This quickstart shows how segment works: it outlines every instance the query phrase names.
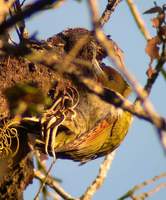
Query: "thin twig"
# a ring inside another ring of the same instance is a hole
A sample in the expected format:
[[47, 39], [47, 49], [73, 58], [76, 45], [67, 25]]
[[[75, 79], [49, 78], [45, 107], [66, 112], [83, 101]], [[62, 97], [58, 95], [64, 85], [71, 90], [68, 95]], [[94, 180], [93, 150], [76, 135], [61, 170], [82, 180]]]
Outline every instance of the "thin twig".
[[133, 1], [134, 0], [126, 0], [127, 3], [133, 16], [138, 27], [145, 38], [146, 40], [151, 39], [151, 37], [150, 33], [146, 27], [146, 26], [143, 19], [142, 19], [141, 15]]
[[107, 6], [106, 7], [101, 17], [100, 16], [99, 25], [101, 27], [103, 27], [109, 20], [116, 7], [122, 0], [108, 0]]
[[103, 162], [100, 166], [98, 175], [97, 176], [90, 186], [87, 189], [83, 195], [83, 196], [80, 197], [80, 200], [90, 200], [92, 197], [101, 186], [102, 186], [107, 175], [107, 173], [110, 168], [115, 156], [116, 151], [115, 151], [110, 154], [106, 156], [105, 157], [104, 161]]
[[98, 8], [98, 4], [96, 0], [88, 0], [90, 11], [92, 21], [93, 27], [98, 27], [99, 23], [99, 15]]
[[25, 4], [26, 0], [23, 0], [20, 5], [21, 7]]
[[141, 200], [149, 197], [153, 195], [155, 194], [153, 193], [159, 192], [162, 188], [166, 188], [166, 183], [160, 183], [160, 184], [156, 186], [156, 187], [152, 189], [147, 192], [145, 192], [135, 196], [136, 195], [134, 195], [131, 197], [135, 200]]
[[43, 182], [44, 180], [45, 182], [45, 184], [46, 184], [54, 190], [63, 198], [66, 200], [74, 200], [75, 198], [73, 197], [65, 191], [64, 190], [51, 176], [47, 176], [47, 179], [45, 180], [45, 174], [44, 176], [42, 172], [38, 170], [34, 170], [34, 172], [35, 178]]
[[[28, 35], [26, 31], [25, 22], [25, 21], [23, 18], [17, 25], [19, 32], [19, 34], [18, 34], [20, 42], [24, 41], [22, 40], [28, 37], [26, 36]], [[14, 4], [14, 8], [15, 14], [20, 13], [22, 13], [22, 9], [21, 5], [20, 0], [17, 0]]]
[[[40, 180], [41, 182], [39, 189], [35, 196], [34, 200], [36, 199], [37, 200], [42, 190], [44, 191], [44, 189], [46, 182], [47, 179], [51, 170], [51, 169], [53, 166], [55, 162], [55, 161], [54, 159], [50, 166], [48, 170], [47, 169], [45, 164], [46, 163], [41, 160], [41, 154], [42, 156], [41, 152], [40, 152], [36, 150], [35, 149], [33, 145], [29, 142], [29, 146], [31, 150], [31, 157], [32, 155], [35, 156], [37, 164], [37, 170], [35, 171], [39, 171], [43, 176], [44, 177], [43, 180]], [[52, 179], [52, 181], [59, 182], [62, 180], [58, 179], [57, 179], [53, 177], [51, 177]], [[35, 176], [35, 173], [34, 174]]]
[[[15, 30], [18, 36], [18, 37], [20, 41], [20, 34], [19, 29], [17, 25], [13, 26], [15, 27]], [[12, 9], [9, 9], [10, 18], [11, 17], [13, 17]]]
[[52, 168], [56, 161], [54, 158], [48, 170], [47, 171], [47, 172], [43, 180], [42, 179], [42, 183], [38, 191], [35, 196], [34, 200], [37, 200], [40, 193], [43, 189], [45, 185], [50, 172]]
[[43, 8], [48, 5], [51, 5], [57, 1], [59, 0], [38, 0], [40, 1], [35, 1], [35, 3], [34, 3], [29, 7], [25, 7], [27, 8], [23, 9], [21, 13], [19, 13], [15, 14], [12, 18], [10, 18], [5, 21], [1, 23], [0, 28], [0, 34], [2, 34], [8, 29], [14, 26], [17, 22], [22, 21], [22, 20], [40, 12], [42, 9]]
[[[141, 189], [142, 189], [147, 186], [154, 183], [158, 180], [162, 178], [166, 177], [166, 173], [163, 173], [159, 175], [154, 177], [151, 179], [147, 180], [142, 183], [135, 186], [126, 193], [121, 197], [117, 200], [123, 200], [127, 198], [132, 196], [132, 198], [133, 196], [135, 200], [136, 197], [134, 195], [135, 192]], [[159, 191], [157, 190], [162, 188], [160, 186], [158, 187], [157, 185], [157, 189], [155, 189], [154, 189], [150, 191], [145, 193], [147, 193], [152, 194], [152, 191], [154, 194], [153, 190], [156, 192]], [[146, 194], [144, 193], [139, 195], [138, 194], [139, 198], [137, 199], [142, 199], [140, 198], [142, 194], [143, 196]]]

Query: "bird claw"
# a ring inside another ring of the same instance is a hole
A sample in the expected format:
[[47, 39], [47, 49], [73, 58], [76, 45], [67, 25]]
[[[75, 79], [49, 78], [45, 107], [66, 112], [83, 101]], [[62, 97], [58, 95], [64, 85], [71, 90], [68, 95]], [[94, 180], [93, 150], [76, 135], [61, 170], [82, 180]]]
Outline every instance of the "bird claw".
[[76, 115], [75, 108], [77, 105], [79, 101], [79, 96], [78, 92], [76, 88], [67, 86], [65, 90], [63, 92], [61, 96], [55, 100], [51, 108], [46, 111], [40, 121], [41, 122], [42, 130], [42, 137], [44, 138], [45, 142], [45, 153], [48, 154], [49, 154], [50, 151], [54, 158], [55, 159], [56, 157], [55, 152], [54, 148], [55, 148], [56, 135], [57, 135], [58, 128], [63, 122], [68, 114], [68, 112], [72, 112], [71, 121]]
[[44, 137], [45, 143], [45, 153], [48, 154], [49, 154], [50, 151], [54, 158], [54, 159], [56, 158], [55, 153], [55, 149], [54, 151], [56, 137], [58, 128], [62, 123], [64, 121], [65, 117], [62, 113], [58, 112], [60, 113], [55, 113], [55, 116], [53, 116], [49, 119], [46, 120], [42, 119], [41, 118], [42, 129], [43, 127], [42, 132], [42, 136]]
[[45, 111], [40, 118], [36, 117], [24, 117], [22, 121], [32, 122], [36, 123], [40, 123], [41, 127], [41, 134], [42, 140], [37, 140], [35, 141], [39, 144], [45, 145], [44, 150], [47, 155], [51, 154], [53, 156], [54, 160], [56, 159], [55, 150], [56, 137], [58, 129], [58, 128], [63, 122], [66, 118], [67, 115], [69, 118], [69, 113], [72, 113], [70, 117], [71, 120], [76, 117], [76, 113], [75, 108], [77, 105], [79, 101], [79, 95], [77, 89], [73, 87], [69, 86], [67, 86], [63, 91], [61, 95], [57, 96], [57, 98], [55, 98], [53, 103], [50, 108]]

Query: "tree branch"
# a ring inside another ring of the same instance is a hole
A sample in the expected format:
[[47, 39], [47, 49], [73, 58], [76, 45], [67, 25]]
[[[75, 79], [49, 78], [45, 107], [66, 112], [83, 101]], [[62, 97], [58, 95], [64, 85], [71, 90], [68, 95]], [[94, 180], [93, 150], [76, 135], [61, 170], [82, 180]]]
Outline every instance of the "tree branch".
[[129, 197], [133, 197], [134, 200], [138, 200], [143, 199], [146, 197], [149, 197], [150, 196], [155, 192], [159, 191], [162, 187], [166, 187], [166, 183], [159, 184], [157, 187], [152, 190], [148, 191], [150, 192], [143, 193], [137, 196], [134, 196], [134, 193], [139, 190], [142, 189], [147, 186], [154, 183], [160, 179], [166, 177], [166, 173], [163, 173], [159, 175], [154, 177], [151, 179], [145, 181], [135, 186], [131, 189], [128, 192], [118, 199], [119, 200], [123, 200]]
[[116, 7], [122, 0], [108, 0], [107, 6], [106, 7], [101, 17], [100, 18], [99, 22], [99, 26], [102, 27], [108, 22]]
[[18, 22], [22, 21], [22, 20], [32, 16], [32, 15], [36, 14], [41, 11], [42, 11], [43, 8], [48, 5], [51, 5], [57, 1], [57, 0], [41, 0], [37, 1], [30, 6], [31, 7], [26, 7], [26, 8], [21, 10], [23, 11], [16, 14], [10, 18], [5, 21], [2, 22], [0, 26], [0, 34], [3, 34], [5, 31], [13, 26]]
[[90, 200], [96, 191], [102, 186], [107, 175], [108, 170], [110, 169], [112, 163], [115, 156], [115, 152], [117, 151], [115, 151], [110, 154], [106, 156], [103, 162], [100, 166], [98, 175], [97, 176], [90, 186], [89, 186], [85, 192], [80, 198], [80, 200]]
[[43, 182], [45, 181], [45, 185], [46, 184], [54, 190], [63, 198], [66, 200], [74, 200], [75, 198], [71, 196], [71, 195], [64, 191], [64, 189], [55, 181], [53, 177], [49, 176], [48, 175], [46, 179], [45, 175], [39, 170], [34, 170], [34, 174], [35, 178]]
[[146, 26], [143, 19], [142, 19], [141, 15], [138, 10], [136, 6], [133, 1], [134, 0], [128, 0], [126, 1], [134, 18], [137, 25], [139, 29], [145, 38], [147, 40], [151, 39], [151, 36], [147, 28], [146, 27]]

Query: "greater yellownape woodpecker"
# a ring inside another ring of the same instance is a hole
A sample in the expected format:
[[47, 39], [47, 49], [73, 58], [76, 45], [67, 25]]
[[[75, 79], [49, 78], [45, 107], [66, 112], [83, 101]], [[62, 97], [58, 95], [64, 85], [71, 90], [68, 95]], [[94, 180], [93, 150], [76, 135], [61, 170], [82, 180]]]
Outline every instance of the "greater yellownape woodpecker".
[[[45, 153], [52, 155], [57, 158], [68, 159], [84, 163], [88, 161], [105, 155], [111, 152], [118, 147], [123, 140], [127, 133], [131, 123], [132, 117], [130, 113], [114, 106], [111, 99], [109, 103], [105, 101], [92, 91], [94, 87], [100, 86], [108, 91], [115, 92], [126, 98], [130, 95], [131, 90], [128, 84], [124, 79], [119, 72], [112, 68], [102, 64], [102, 59], [108, 56], [103, 48], [96, 40], [92, 32], [79, 28], [71, 29], [58, 34], [54, 37], [48, 39], [46, 47], [43, 47], [46, 52], [50, 48], [55, 50], [61, 48], [60, 55], [62, 58], [62, 66], [64, 63], [63, 57], [69, 54], [73, 47], [81, 37], [88, 35], [89, 37], [87, 42], [79, 51], [76, 56], [76, 59], [90, 63], [90, 65], [87, 69], [84, 64], [71, 62], [68, 66], [64, 66], [64, 72], [58, 74], [58, 78], [55, 85], [52, 89], [52, 104], [44, 110], [39, 117], [35, 116], [30, 117], [26, 116], [20, 119], [21, 126], [25, 127], [30, 133], [32, 130], [32, 125], [29, 129], [29, 123], [33, 123], [33, 128], [39, 139], [36, 140], [36, 146]], [[90, 85], [81, 83], [81, 78], [91, 80], [93, 83], [91, 92], [88, 88]], [[58, 59], [58, 68], [60, 63]], [[113, 44], [115, 43], [110, 40]]]
[[[52, 143], [55, 154], [57, 158], [72, 159], [70, 160], [79, 161], [84, 163], [90, 160], [106, 155], [116, 149], [120, 144], [123, 140], [127, 133], [131, 123], [132, 117], [130, 113], [119, 108], [115, 108], [113, 104], [108, 103], [103, 100], [98, 96], [90, 92], [82, 85], [72, 83], [70, 87], [75, 89], [75, 100], [73, 96], [73, 101], [75, 101], [73, 108], [68, 110], [68, 112], [66, 112], [66, 116], [60, 125], [56, 130], [56, 135], [54, 139], [53, 137], [54, 142]], [[108, 89], [117, 93], [121, 95], [126, 98], [130, 95], [131, 89], [128, 84], [121, 75], [121, 74], [114, 69], [110, 67], [104, 66], [100, 66], [103, 74], [94, 73], [93, 79], [104, 88]], [[71, 112], [74, 112], [73, 118], [72, 116]], [[77, 90], [78, 94], [76, 94]]]
[[[110, 91], [110, 94], [114, 92], [126, 98], [130, 95], [131, 90], [128, 84], [124, 79], [119, 72], [112, 68], [104, 65], [102, 61], [107, 55], [104, 49], [96, 40], [92, 32], [81, 28], [66, 30], [49, 39], [39, 47], [41, 51], [49, 55], [49, 50], [56, 50], [56, 55], [58, 67], [64, 67], [60, 74], [56, 69], [56, 58], [54, 67], [49, 69], [49, 73], [56, 74], [49, 86], [47, 95], [52, 90], [50, 96], [52, 100], [48, 107], [46, 107], [44, 99], [39, 90], [30, 85], [14, 86], [8, 91], [10, 95], [6, 94], [8, 98], [11, 111], [18, 111], [18, 114], [10, 114], [15, 116], [12, 121], [4, 125], [1, 129], [2, 146], [1, 157], [5, 156], [10, 157], [11, 154], [14, 161], [20, 160], [18, 150], [23, 153], [20, 143], [25, 139], [31, 142], [30, 137], [21, 139], [21, 136], [25, 136], [33, 134], [35, 142], [33, 141], [32, 145], [36, 145], [42, 152], [52, 155], [57, 158], [74, 160], [84, 163], [90, 160], [106, 155], [116, 149], [126, 136], [132, 120], [132, 115], [128, 112], [114, 106], [113, 97], [111, 97], [109, 103], [93, 92], [93, 87], [99, 87]], [[68, 66], [64, 65], [64, 59], [66, 55], [70, 54], [73, 48], [79, 39], [88, 35], [89, 37], [87, 43], [79, 50]], [[85, 83], [85, 79], [93, 81], [93, 84]], [[88, 62], [90, 66], [86, 68], [84, 62]], [[11, 143], [9, 139], [15, 136], [14, 141]], [[75, 63], [76, 60], [83, 61], [83, 63]], [[52, 85], [53, 80], [57, 83]], [[44, 81], [43, 87], [47, 86]], [[24, 154], [29, 151], [28, 147]], [[43, 109], [36, 110], [42, 106]], [[46, 68], [46, 66], [41, 67]]]

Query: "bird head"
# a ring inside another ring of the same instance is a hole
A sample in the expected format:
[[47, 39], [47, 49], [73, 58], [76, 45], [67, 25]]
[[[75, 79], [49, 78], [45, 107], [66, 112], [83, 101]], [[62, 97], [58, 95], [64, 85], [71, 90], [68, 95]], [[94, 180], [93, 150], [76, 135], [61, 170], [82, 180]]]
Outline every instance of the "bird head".
[[109, 66], [104, 65], [100, 65], [102, 74], [100, 74], [99, 79], [101, 83], [102, 81], [103, 86], [108, 89], [110, 89], [121, 94], [122, 96], [127, 97], [129, 96], [131, 92], [131, 88], [127, 82], [119, 72], [113, 68]]

